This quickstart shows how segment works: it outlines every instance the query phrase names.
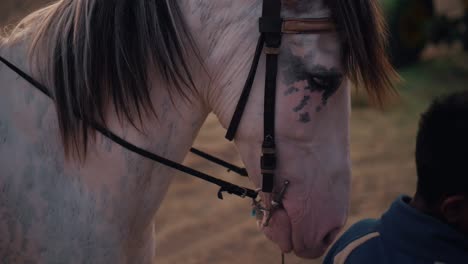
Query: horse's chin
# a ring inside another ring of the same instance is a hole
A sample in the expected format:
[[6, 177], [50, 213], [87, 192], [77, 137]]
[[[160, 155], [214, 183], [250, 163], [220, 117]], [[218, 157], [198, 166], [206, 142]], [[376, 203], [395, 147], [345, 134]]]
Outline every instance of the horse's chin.
[[285, 210], [276, 210], [268, 226], [266, 227], [262, 227], [263, 231], [268, 238], [278, 246], [283, 253], [289, 253], [293, 251], [292, 233], [292, 229], [290, 221], [288, 216]]
[[294, 250], [295, 255], [301, 258], [306, 259], [315, 259], [321, 257], [325, 252], [327, 248], [325, 245], [324, 247], [320, 248], [310, 249], [306, 249], [298, 251]]
[[278, 246], [283, 253], [287, 254], [293, 252], [297, 256], [304, 259], [315, 259], [321, 257], [325, 252], [329, 246], [329, 242], [325, 243], [318, 243], [315, 247], [311, 248], [307, 248], [305, 243], [300, 245], [295, 243], [294, 245], [292, 235], [293, 237], [291, 222], [288, 215], [285, 210], [277, 210], [274, 214], [268, 226], [266, 227], [262, 227], [262, 230], [267, 237]]

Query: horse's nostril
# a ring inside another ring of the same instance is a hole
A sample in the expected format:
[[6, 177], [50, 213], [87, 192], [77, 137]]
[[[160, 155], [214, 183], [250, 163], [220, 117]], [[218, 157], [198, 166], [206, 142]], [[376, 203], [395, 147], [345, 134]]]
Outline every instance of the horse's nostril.
[[331, 231], [324, 237], [322, 241], [324, 245], [329, 245], [333, 242], [335, 238], [338, 234], [340, 232], [341, 228], [337, 227], [339, 228], [336, 228]]

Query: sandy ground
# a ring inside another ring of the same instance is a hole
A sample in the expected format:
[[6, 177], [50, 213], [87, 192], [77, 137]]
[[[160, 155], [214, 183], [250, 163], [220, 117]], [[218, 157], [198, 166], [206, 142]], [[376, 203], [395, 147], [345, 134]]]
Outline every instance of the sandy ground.
[[[223, 202], [216, 198], [217, 188], [185, 175], [177, 175], [163, 204], [156, 218], [157, 234], [157, 258], [155, 262], [163, 264], [180, 263], [190, 264], [207, 263], [231, 264], [238, 263], [280, 263], [280, 251], [257, 230], [255, 220], [250, 217], [250, 201], [228, 196]], [[417, 117], [385, 113], [366, 108], [354, 109], [352, 120], [352, 148], [353, 174], [350, 216], [348, 225], [362, 218], [379, 216], [398, 195], [404, 193], [412, 194], [415, 183], [415, 171], [412, 157], [416, 127], [413, 121]], [[219, 126], [215, 117], [210, 116], [196, 142], [197, 147], [232, 161], [239, 163], [238, 157], [232, 144], [224, 141], [224, 130]], [[8, 21], [15, 21], [23, 13], [49, 1], [29, 0], [0, 0], [0, 24], [4, 24]], [[186, 164], [221, 177], [247, 186], [251, 186], [247, 180], [237, 179], [231, 174], [193, 156], [188, 156]], [[301, 260], [293, 256], [287, 256], [286, 263], [290, 264], [309, 263], [320, 263], [319, 261]]]
[[[158, 244], [157, 251], [157, 263], [280, 263], [280, 253], [257, 229], [254, 219], [250, 218], [249, 201], [231, 197], [222, 202], [216, 199], [217, 189], [197, 180], [180, 174], [175, 180], [156, 219]], [[414, 167], [412, 162], [413, 142], [407, 139], [415, 133], [415, 126], [395, 127], [399, 120], [387, 116], [383, 113], [371, 110], [355, 110], [352, 122], [352, 142], [353, 178], [350, 217], [348, 224], [354, 223], [361, 218], [379, 216], [397, 195], [404, 193], [412, 193], [415, 182]], [[210, 116], [195, 145], [232, 161], [238, 161], [234, 147], [223, 140], [224, 130], [218, 126], [215, 117]], [[230, 180], [235, 178], [220, 169], [215, 169], [210, 164], [190, 156], [185, 163], [187, 164]], [[320, 261], [301, 260], [293, 256], [287, 256], [287, 263], [320, 263]], [[246, 181], [235, 181], [248, 185]]]

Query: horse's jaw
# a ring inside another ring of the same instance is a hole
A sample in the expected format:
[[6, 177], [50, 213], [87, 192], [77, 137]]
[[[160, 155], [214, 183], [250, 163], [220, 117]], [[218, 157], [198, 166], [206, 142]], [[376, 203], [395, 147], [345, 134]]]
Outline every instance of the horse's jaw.
[[[346, 221], [348, 212], [350, 188], [350, 168], [349, 153], [345, 150], [339, 151], [341, 144], [311, 145], [310, 149], [305, 150], [290, 142], [284, 140], [278, 142], [280, 162], [275, 178], [276, 186], [275, 191], [280, 190], [284, 181], [288, 179], [290, 183], [283, 200], [283, 209], [275, 211], [267, 227], [260, 227], [267, 237], [279, 247], [282, 252], [287, 253], [293, 252], [298, 256], [304, 258], [313, 258], [320, 257], [334, 239]], [[235, 142], [243, 155], [252, 180], [256, 186], [261, 186], [261, 175], [257, 158], [260, 154], [256, 144], [239, 141]], [[268, 203], [271, 199], [270, 195], [261, 194], [262, 200]]]

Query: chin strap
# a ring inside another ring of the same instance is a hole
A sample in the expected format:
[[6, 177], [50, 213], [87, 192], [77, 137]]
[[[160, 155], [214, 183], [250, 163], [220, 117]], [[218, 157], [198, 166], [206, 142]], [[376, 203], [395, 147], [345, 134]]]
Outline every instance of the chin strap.
[[262, 191], [266, 193], [272, 193], [274, 186], [274, 175], [277, 165], [277, 161], [275, 137], [275, 114], [277, 82], [278, 60], [282, 37], [281, 1], [282, 0], [264, 0], [263, 5], [263, 14], [259, 22], [260, 32], [265, 35], [266, 71], [264, 106], [264, 137], [262, 147], [261, 168], [263, 178]]
[[248, 77], [245, 84], [231, 121], [225, 137], [228, 141], [233, 141], [235, 137], [237, 131], [250, 95], [257, 70], [260, 58], [263, 50], [265, 41], [262, 33], [258, 39], [255, 53], [254, 58], [251, 65]]
[[262, 192], [269, 193], [273, 192], [274, 182], [274, 173], [277, 161], [275, 139], [275, 117], [276, 95], [276, 88], [278, 65], [278, 58], [282, 35], [283, 25], [283, 21], [281, 17], [281, 0], [264, 0], [262, 16], [259, 21], [259, 26], [260, 36], [258, 41], [254, 58], [250, 69], [249, 74], [230, 124], [226, 135], [226, 139], [233, 140], [240, 124], [241, 119], [245, 110], [255, 77], [262, 51], [265, 50], [266, 58], [266, 70], [264, 106], [264, 134], [262, 148], [262, 155], [260, 164], [263, 177]]

